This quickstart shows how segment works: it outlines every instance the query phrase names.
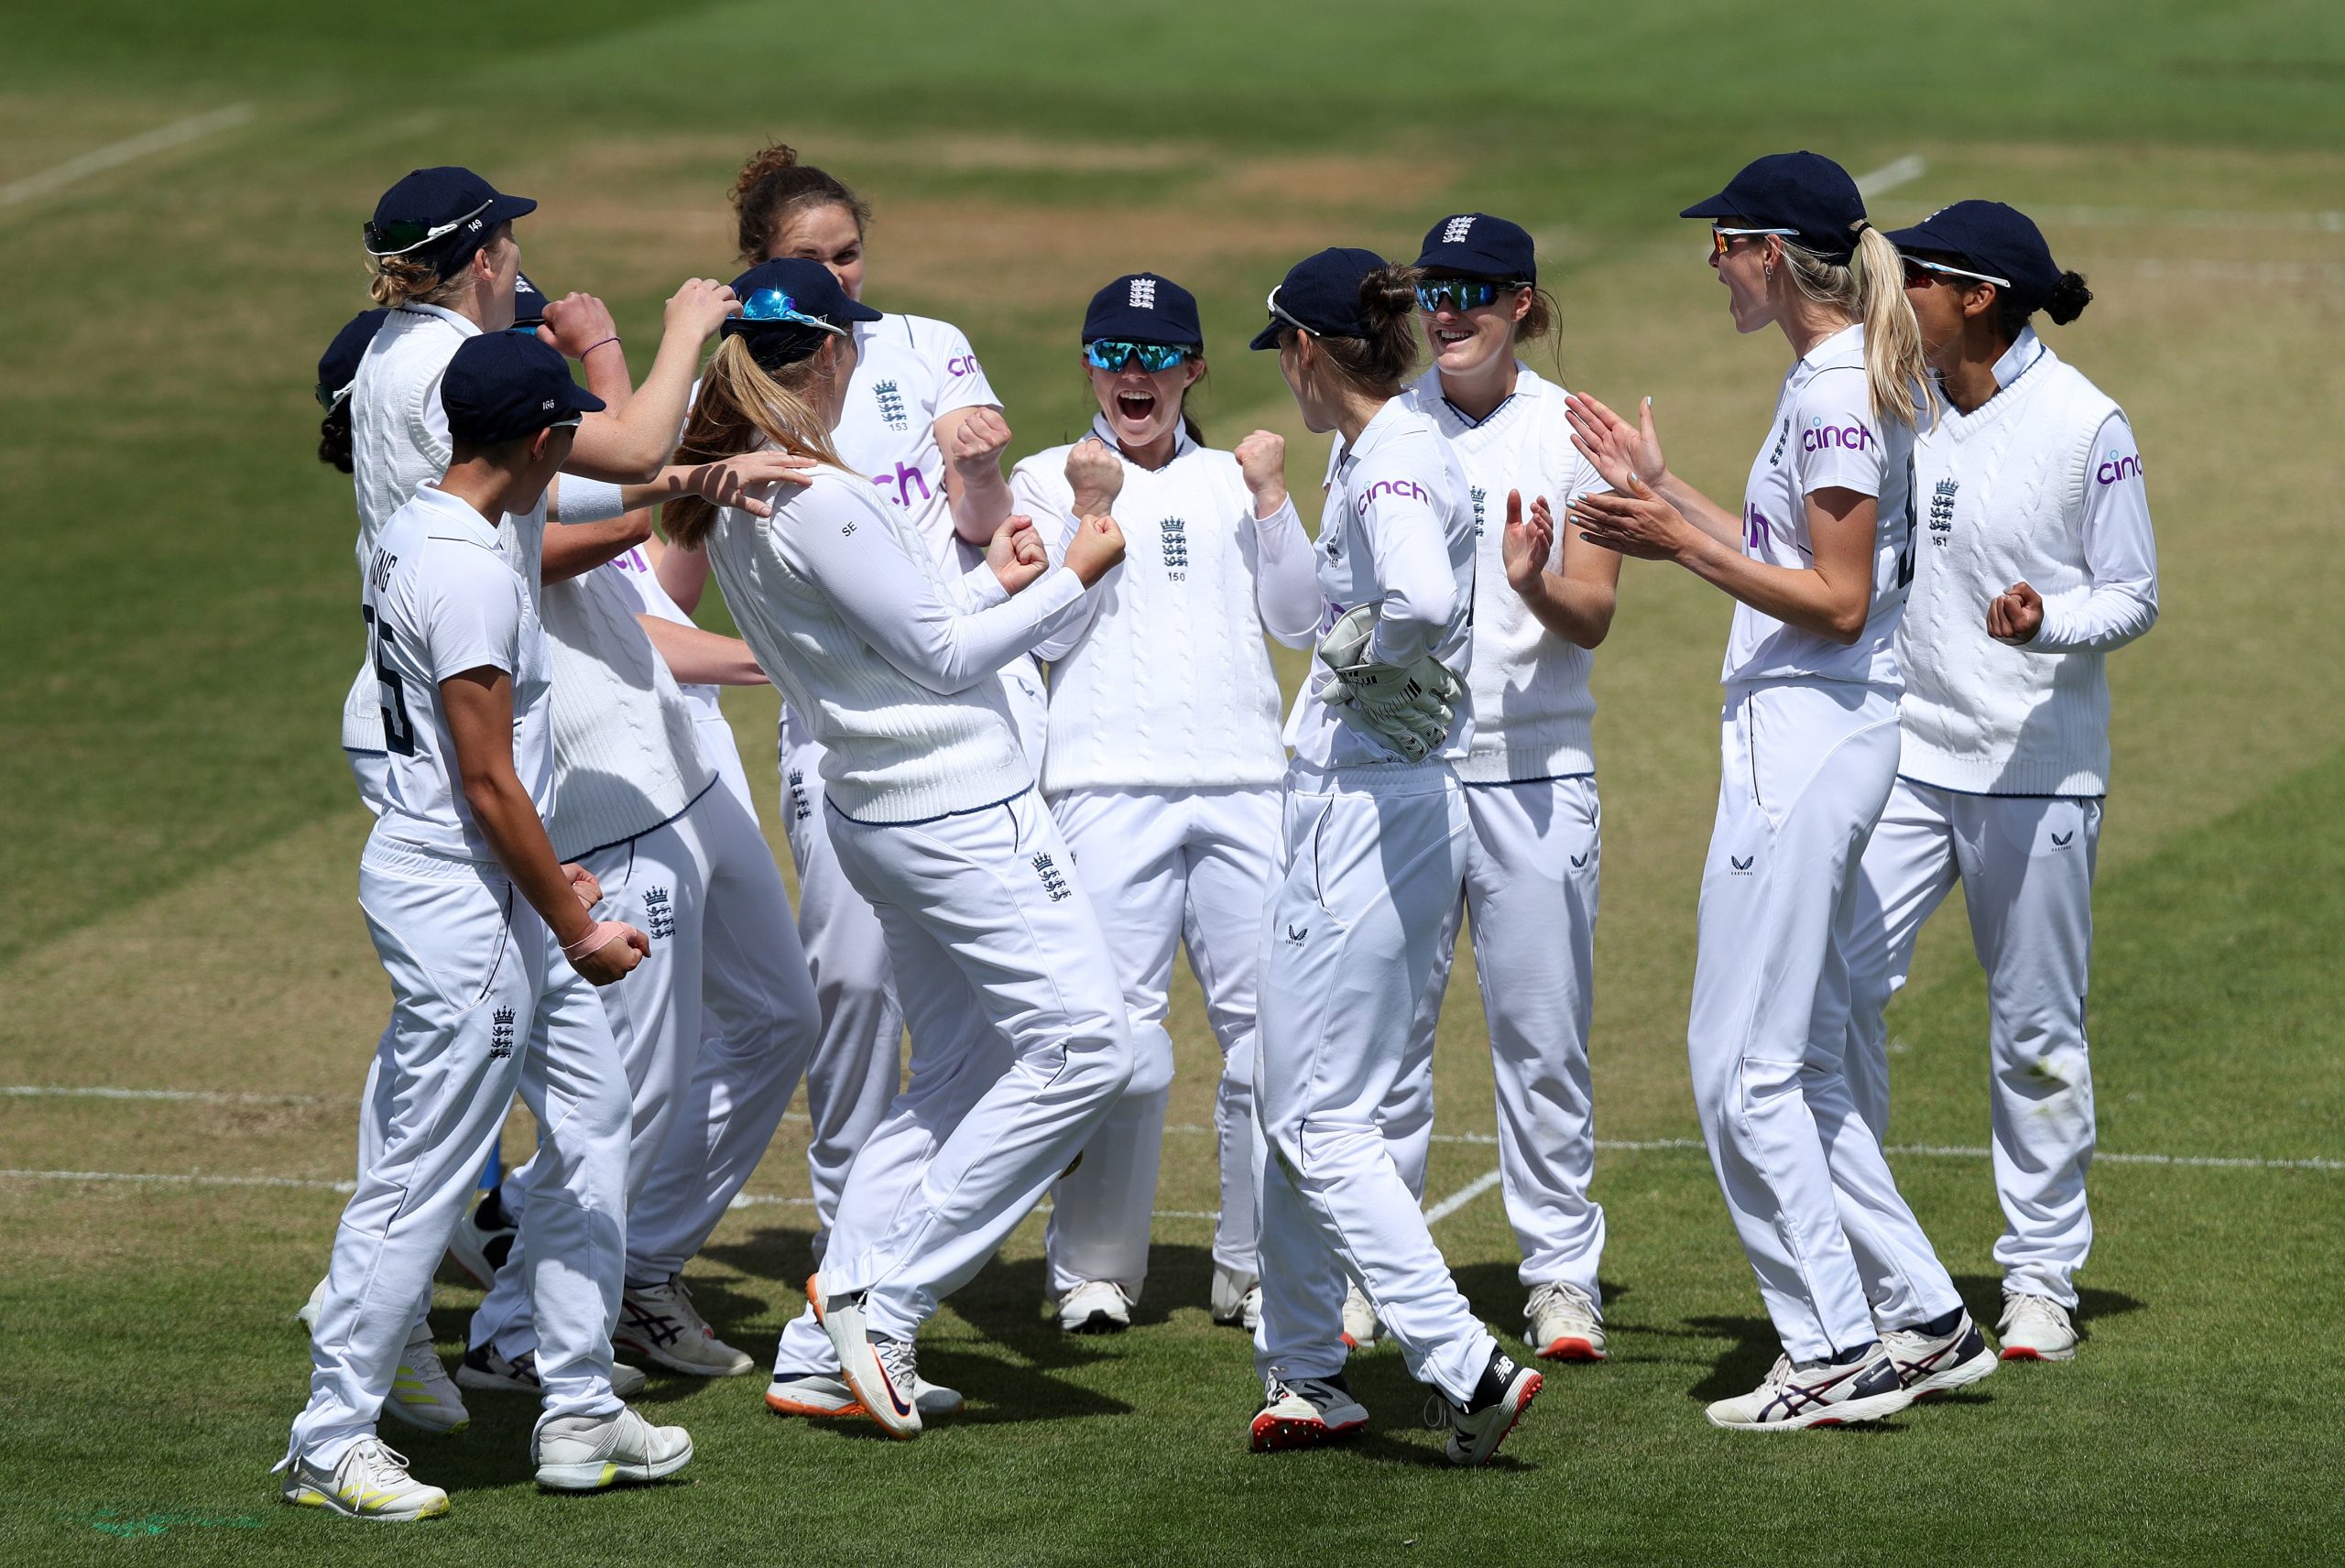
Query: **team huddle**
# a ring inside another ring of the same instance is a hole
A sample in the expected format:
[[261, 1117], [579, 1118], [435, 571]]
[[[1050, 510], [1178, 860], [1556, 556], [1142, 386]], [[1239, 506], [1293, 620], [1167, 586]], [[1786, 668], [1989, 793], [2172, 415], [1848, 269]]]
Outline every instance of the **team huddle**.
[[[1731, 597], [1717, 820], [1702, 884], [1688, 1054], [1702, 1134], [1783, 1354], [1757, 1388], [1708, 1407], [1722, 1429], [1780, 1432], [1874, 1420], [2018, 1360], [2072, 1357], [2094, 1122], [2085, 1031], [2093, 865], [2109, 763], [2105, 655], [2156, 619], [2155, 560], [2138, 451], [2122, 412], [2036, 335], [2090, 301], [2023, 213], [1974, 200], [1883, 234], [1839, 165], [1807, 152], [1763, 157], [1696, 205], [1738, 332], [1778, 328], [1794, 354], [1737, 508], [1677, 477], [1646, 402], [1631, 419], [1524, 363], [1556, 318], [1524, 228], [1484, 212], [1442, 218], [1410, 264], [1334, 247], [1287, 271], [1249, 347], [1275, 354], [1304, 428], [1333, 438], [1316, 533], [1304, 529], [1275, 433], [1213, 448], [1185, 406], [1206, 356], [1195, 298], [1153, 271], [1107, 281], [1080, 322], [1091, 430], [1003, 469], [1012, 430], [962, 332], [862, 302], [867, 206], [847, 185], [777, 146], [750, 159], [733, 192], [745, 273], [682, 286], [640, 386], [598, 299], [543, 295], [522, 275], [516, 224], [535, 208], [463, 169], [418, 169], [387, 191], [364, 230], [376, 298], [320, 363], [321, 457], [354, 476], [365, 644], [342, 740], [370, 811], [359, 895], [393, 997], [361, 1104], [357, 1181], [309, 1308], [313, 1378], [280, 1468], [287, 1500], [361, 1518], [420, 1519], [450, 1508], [376, 1433], [380, 1418], [453, 1432], [469, 1393], [534, 1393], [538, 1484], [574, 1491], [673, 1475], [693, 1446], [627, 1403], [643, 1371], [733, 1377], [756, 1367], [700, 1318], [682, 1278], [805, 1088], [817, 1263], [764, 1396], [782, 1417], [867, 1420], [907, 1440], [963, 1404], [918, 1369], [919, 1327], [1047, 1199], [1048, 1307], [1069, 1334], [1121, 1331], [1143, 1292], [1174, 1052], [1165, 1022], [1174, 952], [1184, 949], [1221, 1053], [1211, 1316], [1253, 1335], [1258, 1453], [1337, 1442], [1369, 1420], [1344, 1377], [1349, 1352], [1387, 1337], [1436, 1397], [1453, 1464], [1488, 1461], [1560, 1364], [1606, 1358], [1588, 1051], [1601, 845], [1589, 670], [1613, 619], [1622, 558], [1676, 562]], [[2000, 1348], [1975, 1324], [1888, 1168], [1888, 1004], [1927, 918], [1958, 878], [1990, 991], [1994, 1177], [2006, 1220]], [[1437, 1021], [1462, 921], [1473, 943], [1493, 1059], [1501, 1187], [1525, 1295], [1521, 1362], [1459, 1291], [1423, 1213]], [[768, 681], [782, 695], [779, 793], [800, 889], [793, 915], [717, 690]], [[425, 1322], [443, 1255], [485, 1287], [453, 1378]], [[515, 1094], [536, 1118], [534, 1155], [478, 1192]], [[1285, 716], [1266, 639], [1312, 652], [1312, 672]], [[741, 638], [692, 621], [713, 572]]]

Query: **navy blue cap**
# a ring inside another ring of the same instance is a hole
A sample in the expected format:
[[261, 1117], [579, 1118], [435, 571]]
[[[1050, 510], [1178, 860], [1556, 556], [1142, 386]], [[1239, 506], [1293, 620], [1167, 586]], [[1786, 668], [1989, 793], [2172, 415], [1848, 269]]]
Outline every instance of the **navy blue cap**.
[[549, 297], [526, 276], [517, 271], [516, 278], [513, 324], [517, 328], [536, 326], [543, 322]]
[[1282, 330], [1297, 326], [1320, 336], [1366, 338], [1371, 334], [1359, 310], [1359, 288], [1369, 274], [1388, 265], [1377, 253], [1360, 248], [1329, 247], [1295, 264], [1269, 297], [1270, 322], [1249, 342], [1250, 349], [1276, 349]]
[[575, 384], [561, 353], [532, 336], [506, 332], [474, 335], [460, 345], [442, 376], [441, 397], [453, 440], [482, 447], [523, 438], [577, 415], [605, 409], [605, 401]]
[[486, 242], [500, 224], [535, 211], [534, 200], [503, 194], [473, 171], [460, 167], [445, 166], [414, 170], [385, 192], [363, 233], [366, 250], [376, 257], [409, 255], [434, 261], [442, 277], [449, 277]]
[[1472, 212], [1453, 215], [1437, 222], [1427, 231], [1415, 266], [1422, 269], [1508, 282], [1536, 283], [1534, 244], [1530, 234], [1517, 223], [1484, 213]]
[[389, 311], [387, 308], [375, 308], [360, 313], [342, 327], [317, 365], [316, 397], [322, 407], [332, 409], [349, 394], [364, 355]]
[[1852, 178], [1840, 165], [1827, 158], [1805, 150], [1761, 157], [1744, 167], [1719, 194], [1682, 210], [1681, 217], [1741, 221], [1738, 226], [1788, 229], [1800, 245], [1827, 262], [1845, 266], [1853, 255], [1866, 215], [1862, 198]]
[[1086, 343], [1105, 339], [1202, 349], [1204, 341], [1196, 299], [1190, 291], [1159, 274], [1141, 272], [1120, 277], [1099, 290], [1090, 301], [1082, 328], [1082, 341]]
[[726, 319], [720, 329], [722, 336], [747, 336], [758, 362], [769, 370], [813, 355], [827, 337], [851, 334], [856, 323], [882, 320], [882, 313], [850, 299], [827, 266], [808, 257], [783, 257], [760, 263], [733, 280], [732, 288], [742, 307], [741, 313]]
[[1938, 210], [1913, 227], [1889, 233], [1886, 236], [1903, 251], [1951, 257], [1970, 270], [2003, 280], [2007, 292], [2023, 309], [2033, 311], [2049, 301], [2062, 276], [2037, 225], [2024, 214], [2003, 203], [1970, 199]]

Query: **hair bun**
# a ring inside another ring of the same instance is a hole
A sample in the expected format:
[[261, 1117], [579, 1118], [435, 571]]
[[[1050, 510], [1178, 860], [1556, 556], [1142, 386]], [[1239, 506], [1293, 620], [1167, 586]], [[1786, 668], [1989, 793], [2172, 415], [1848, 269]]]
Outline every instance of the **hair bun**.
[[758, 182], [777, 172], [798, 166], [799, 155], [795, 148], [777, 141], [757, 152], [745, 164], [736, 179], [731, 199], [737, 209]]
[[2067, 271], [2062, 274], [2046, 300], [2045, 309], [2047, 314], [2056, 324], [2065, 325], [2076, 319], [2092, 300], [2093, 295], [2083, 277], [2075, 271]]
[[1370, 271], [1362, 278], [1358, 302], [1365, 317], [1375, 323], [1413, 317], [1419, 306], [1416, 293], [1417, 269], [1405, 266], [1389, 266]]

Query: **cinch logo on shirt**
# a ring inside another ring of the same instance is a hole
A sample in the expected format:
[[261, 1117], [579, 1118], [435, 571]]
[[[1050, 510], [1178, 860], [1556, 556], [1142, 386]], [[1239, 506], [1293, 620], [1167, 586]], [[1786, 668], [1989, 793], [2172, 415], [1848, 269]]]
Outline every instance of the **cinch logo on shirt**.
[[933, 493], [920, 468], [899, 462], [893, 474], [886, 474], [872, 475], [872, 481], [884, 494], [892, 490], [896, 504], [901, 508], [910, 508], [910, 487], [915, 484], [920, 487], [923, 503], [933, 498]]
[[954, 357], [947, 360], [945, 367], [949, 376], [968, 376], [981, 374], [979, 363], [976, 357], [972, 354]]
[[1772, 525], [1755, 506], [1746, 506], [1744, 539], [1746, 550], [1755, 551], [1762, 546], [1772, 530]]
[[1430, 506], [1431, 496], [1423, 486], [1412, 480], [1396, 481], [1384, 480], [1373, 482], [1358, 499], [1355, 509], [1365, 518], [1372, 502], [1380, 495], [1390, 495], [1396, 497], [1412, 499]]
[[1861, 452], [1871, 446], [1873, 439], [1869, 429], [1859, 422], [1839, 426], [1827, 426], [1818, 416], [1811, 420], [1811, 428], [1803, 432], [1803, 452], [1811, 453], [1836, 448]]
[[2117, 449], [2111, 448], [2105, 455], [2105, 459], [2097, 471], [2096, 477], [2099, 484], [2105, 485], [2141, 476], [2144, 472], [2138, 454], [2121, 454]]

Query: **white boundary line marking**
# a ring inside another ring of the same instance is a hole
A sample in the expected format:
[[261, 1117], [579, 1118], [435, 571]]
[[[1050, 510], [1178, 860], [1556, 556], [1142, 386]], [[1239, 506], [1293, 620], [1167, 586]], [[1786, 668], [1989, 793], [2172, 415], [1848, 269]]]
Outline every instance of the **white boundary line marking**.
[[1880, 168], [1857, 177], [1855, 182], [1860, 195], [1869, 200], [1909, 184], [1922, 177], [1927, 170], [1927, 162], [1920, 155], [1907, 155]]
[[90, 1086], [0, 1085], [0, 1097], [83, 1098], [125, 1101], [152, 1101], [203, 1103], [311, 1105], [320, 1103], [318, 1095], [258, 1094], [201, 1090], [145, 1089]]
[[82, 179], [247, 123], [255, 116], [250, 103], [237, 103], [169, 124], [156, 129], [85, 153], [43, 171], [0, 187], [0, 207], [11, 206], [52, 192]]
[[1423, 1211], [1423, 1219], [1428, 1225], [1438, 1223], [1466, 1206], [1480, 1195], [1497, 1186], [1501, 1179], [1501, 1171], [1494, 1168]]

